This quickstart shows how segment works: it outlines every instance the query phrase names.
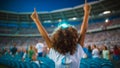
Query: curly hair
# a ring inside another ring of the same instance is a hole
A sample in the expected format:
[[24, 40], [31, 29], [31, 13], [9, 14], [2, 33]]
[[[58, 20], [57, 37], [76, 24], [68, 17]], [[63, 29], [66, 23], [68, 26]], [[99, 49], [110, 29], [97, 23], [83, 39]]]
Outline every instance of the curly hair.
[[52, 38], [52, 48], [53, 48], [61, 54], [65, 55], [66, 53], [70, 53], [70, 55], [73, 55], [75, 52], [77, 48], [77, 44], [78, 36], [77, 30], [71, 26], [69, 27], [68, 27], [64, 29], [63, 30], [61, 26], [58, 30], [56, 30], [52, 36], [51, 40]]

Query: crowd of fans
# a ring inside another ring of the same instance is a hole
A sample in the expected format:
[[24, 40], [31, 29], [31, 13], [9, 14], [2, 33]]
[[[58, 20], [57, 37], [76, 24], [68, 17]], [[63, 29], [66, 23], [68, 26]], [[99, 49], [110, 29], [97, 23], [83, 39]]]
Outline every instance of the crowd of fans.
[[[104, 54], [107, 53], [108, 53], [109, 56], [111, 53], [112, 58], [111, 56], [112, 59], [117, 56], [114, 55], [113, 57], [113, 53], [114, 54], [118, 55], [119, 54], [119, 50], [117, 51], [115, 51], [113, 50], [120, 49], [119, 43], [120, 44], [119, 40], [120, 40], [119, 36], [120, 34], [120, 30], [118, 29], [115, 30], [105, 31], [94, 33], [90, 33], [86, 35], [85, 42], [85, 47], [89, 50], [91, 50], [86, 52], [89, 52], [87, 53], [88, 55], [86, 56], [91, 57], [92, 57], [92, 52], [91, 48], [89, 45], [91, 45], [95, 44], [96, 46], [94, 47], [92, 47], [93, 50], [95, 47], [99, 48], [98, 49], [98, 50], [96, 49], [95, 51], [100, 51], [104, 49], [103, 53], [104, 52], [106, 53], [102, 54], [102, 52], [99, 53], [102, 55], [106, 55]], [[16, 52], [22, 52], [21, 55], [23, 56], [24, 51], [26, 53], [28, 53], [29, 49], [32, 54], [33, 53], [38, 52], [41, 50], [36, 51], [38, 50], [34, 49], [36, 44], [38, 43], [38, 39], [39, 40], [45, 41], [40, 37], [23, 37], [25, 38], [21, 37], [1, 37], [0, 39], [1, 43], [0, 41], [0, 46], [2, 46], [2, 48], [0, 48], [0, 52], [2, 55], [5, 54], [9, 53], [14, 54], [16, 54]], [[12, 49], [12, 48], [11, 44], [12, 46], [14, 42], [17, 43], [13, 45], [17, 45], [17, 49], [15, 48]], [[104, 48], [103, 45], [106, 45]], [[105, 51], [105, 50], [109, 50], [110, 51]], [[32, 49], [35, 51], [31, 51]], [[48, 51], [45, 51], [46, 49], [44, 51], [46, 52]], [[91, 54], [89, 53], [90, 52], [91, 52]], [[38, 53], [41, 54], [43, 53]], [[105, 57], [107, 56], [103, 56]]]
[[114, 45], [118, 45], [119, 47], [120, 41], [120, 35], [119, 37], [120, 33], [120, 30], [118, 29], [114, 29], [116, 30], [105, 31], [93, 33], [90, 33], [86, 35], [85, 44], [87, 45], [91, 44], [95, 44], [99, 45], [106, 44], [109, 46], [113, 47]]
[[[17, 37], [3, 37], [0, 39], [2, 43], [1, 44], [0, 46], [2, 46], [0, 49], [0, 55], [1, 57], [5, 55], [8, 55], [14, 57], [12, 58], [16, 57], [20, 60], [22, 61], [26, 61], [33, 62], [39, 65], [39, 62], [37, 58], [40, 57], [47, 57], [47, 54], [49, 49], [48, 49], [46, 44], [43, 39], [40, 38], [42, 37], [23, 37], [25, 38]], [[119, 36], [119, 32], [120, 34], [119, 30], [112, 30], [110, 31], [105, 31], [91, 34], [87, 34], [85, 41], [85, 47], [84, 45], [83, 49], [85, 53], [85, 55], [83, 55], [83, 58], [100, 58], [104, 59], [112, 61], [111, 60], [119, 61], [120, 59], [120, 49], [119, 42], [120, 44], [119, 39], [120, 41]], [[41, 40], [40, 42], [37, 40]], [[99, 42], [103, 41], [102, 42], [102, 43]], [[108, 41], [110, 42], [105, 42]], [[115, 41], [117, 42], [112, 42]], [[86, 43], [87, 42], [89, 43]], [[97, 43], [98, 42], [100, 43]]]
[[1, 48], [0, 49], [0, 57], [4, 56], [8, 56], [16, 58], [16, 56], [19, 60], [24, 61], [30, 61], [28, 62], [32, 61], [38, 64], [40, 63], [37, 61], [37, 57], [45, 57], [48, 51], [48, 50], [45, 43], [42, 43], [40, 42], [35, 45], [31, 45], [26, 48], [22, 47], [21, 48], [17, 46], [17, 43], [13, 43], [13, 45], [9, 48], [3, 48], [5, 47]]
[[[119, 43], [120, 39], [120, 35], [119, 37], [120, 33], [120, 30], [118, 29], [114, 29], [116, 30], [102, 31], [103, 32], [90, 33], [86, 34], [85, 43], [86, 47], [88, 45], [96, 44], [98, 46], [102, 46], [100, 45], [106, 44], [109, 49], [111, 49], [115, 46], [113, 45], [118, 45], [119, 47], [120, 41]], [[38, 39], [39, 40], [44, 40], [39, 36], [35, 37], [0, 37], [0, 46], [4, 47], [8, 47], [7, 48], [11, 46], [14, 42], [18, 44], [16, 45], [19, 47], [24, 47], [25, 48], [29, 46], [30, 45], [36, 45]]]
[[113, 51], [109, 50], [107, 46], [108, 45], [103, 45], [100, 47], [96, 46], [95, 44], [91, 45], [92, 46], [89, 45], [83, 48], [84, 52], [86, 53], [86, 57], [89, 58], [103, 58], [109, 60], [120, 60], [120, 47], [119, 47], [115, 45], [113, 49]]
[[[8, 55], [14, 57], [18, 56], [17, 57], [19, 58], [20, 57], [23, 57], [18, 60], [25, 61], [34, 62], [38, 64], [39, 64], [38, 60], [36, 59], [39, 57], [47, 57], [47, 54], [49, 49], [48, 49], [46, 44], [41, 42], [39, 42], [35, 45], [31, 45], [27, 48], [24, 48], [20, 47], [22, 48], [17, 47], [17, 43], [13, 43], [12, 47], [10, 48], [0, 48], [0, 56]], [[118, 60], [116, 61], [120, 60], [120, 47], [119, 47], [116, 45], [114, 46], [113, 51], [109, 50], [110, 49], [106, 46], [108, 45], [103, 45], [100, 47], [96, 46], [98, 45], [92, 44], [94, 45], [90, 45], [83, 47], [83, 49], [85, 53], [86, 54], [82, 57], [85, 58], [102, 58], [108, 60]]]

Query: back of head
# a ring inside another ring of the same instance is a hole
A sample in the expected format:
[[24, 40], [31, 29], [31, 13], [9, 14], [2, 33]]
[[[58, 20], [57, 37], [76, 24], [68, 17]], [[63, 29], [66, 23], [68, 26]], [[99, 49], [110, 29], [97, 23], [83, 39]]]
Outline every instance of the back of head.
[[94, 43], [93, 47], [96, 48], [96, 45]]
[[66, 53], [70, 53], [71, 55], [75, 53], [77, 44], [78, 36], [77, 30], [75, 28], [71, 27], [69, 27], [62, 29], [62, 27], [60, 28], [54, 32], [53, 36], [52, 37], [52, 47], [61, 54], [65, 55]]
[[87, 47], [90, 52], [92, 50], [90, 45], [87, 46], [89, 47]]
[[28, 50], [32, 50], [34, 48], [32, 47], [34, 46], [30, 45]]
[[104, 50], [107, 50], [107, 46], [104, 45]]

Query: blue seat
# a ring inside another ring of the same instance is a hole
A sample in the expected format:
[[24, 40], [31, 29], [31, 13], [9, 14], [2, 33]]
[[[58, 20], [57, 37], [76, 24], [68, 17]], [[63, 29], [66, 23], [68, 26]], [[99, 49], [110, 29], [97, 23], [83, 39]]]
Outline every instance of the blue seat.
[[37, 64], [33, 62], [31, 62], [32, 68], [39, 68], [41, 67]]
[[98, 63], [100, 66], [103, 62], [103, 59], [99, 58], [92, 58], [92, 61]]
[[85, 63], [86, 62], [81, 62], [80, 64], [80, 68], [90, 68], [89, 64]]
[[84, 63], [87, 63], [88, 64], [93, 61], [91, 58], [82, 58], [80, 61]]
[[116, 55], [113, 55], [113, 59], [116, 60], [120, 60], [120, 56]]
[[103, 62], [104, 63], [111, 63], [111, 61], [109, 60], [104, 59]]
[[47, 68], [45, 67], [50, 68], [55, 68], [55, 65], [53, 61], [48, 58], [40, 57], [38, 59], [40, 62], [40, 66], [42, 66], [42, 68], [44, 67]]
[[[46, 63], [42, 62], [40, 62], [40, 68], [50, 68]], [[53, 68], [54, 68], [54, 67], [53, 66]]]
[[103, 63], [101, 67], [102, 68], [114, 68], [114, 66], [110, 63]]
[[20, 68], [25, 68], [25, 66], [24, 62], [19, 61], [21, 62], [19, 62]]
[[25, 68], [32, 68], [32, 66], [30, 62], [24, 62], [25, 66]]
[[94, 62], [90, 62], [90, 68], [101, 68], [101, 65], [98, 63]]
[[29, 58], [25, 58], [24, 61], [26, 62], [30, 62], [32, 60]]

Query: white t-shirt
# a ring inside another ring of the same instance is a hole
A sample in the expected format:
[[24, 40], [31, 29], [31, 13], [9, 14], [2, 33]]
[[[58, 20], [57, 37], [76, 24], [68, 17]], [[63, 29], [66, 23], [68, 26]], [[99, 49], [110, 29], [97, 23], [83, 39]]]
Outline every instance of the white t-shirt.
[[44, 44], [42, 43], [37, 43], [36, 46], [37, 51], [38, 49], [38, 53], [39, 53], [43, 52]]
[[108, 60], [109, 58], [109, 50], [103, 50], [102, 53], [103, 58]]
[[99, 50], [96, 48], [92, 50], [92, 57], [95, 58], [100, 57], [99, 54]]
[[[85, 54], [81, 46], [80, 46], [78, 43], [76, 52], [72, 55], [68, 54], [64, 55], [62, 55], [56, 51], [52, 48], [50, 50], [48, 54], [48, 57], [54, 61], [55, 63], [55, 68], [66, 68], [64, 67], [66, 66], [61, 63], [64, 62], [64, 59], [66, 60], [65, 63], [67, 64], [68, 63], [69, 64], [69, 68], [79, 68], [80, 66], [80, 61], [84, 54]], [[65, 59], [65, 58], [66, 58], [67, 59]]]

